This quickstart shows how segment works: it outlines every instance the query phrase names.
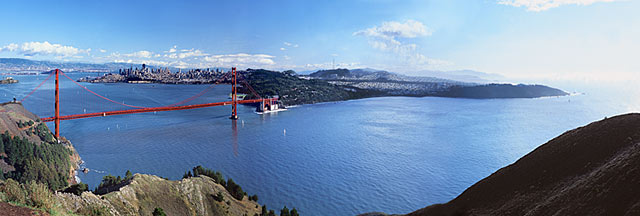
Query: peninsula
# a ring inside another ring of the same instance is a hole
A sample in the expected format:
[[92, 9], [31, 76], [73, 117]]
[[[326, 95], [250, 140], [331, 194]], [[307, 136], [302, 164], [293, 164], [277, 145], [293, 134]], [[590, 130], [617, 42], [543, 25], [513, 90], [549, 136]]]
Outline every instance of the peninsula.
[[[261, 69], [247, 69], [239, 72], [241, 93], [250, 94], [250, 89], [243, 84], [249, 84], [260, 96], [279, 96], [285, 105], [295, 105], [385, 96], [406, 96], [419, 97], [430, 96], [485, 99], [483, 98], [532, 98], [550, 96], [564, 96], [569, 94], [561, 90], [541, 85], [525, 85], [473, 83], [430, 77], [416, 77], [406, 76], [384, 71], [370, 71], [361, 69], [351, 70], [346, 69], [326, 70], [321, 70], [309, 75], [299, 75], [290, 70], [281, 72]], [[202, 84], [223, 83], [227, 84], [231, 81], [221, 69], [194, 69], [186, 71], [171, 72], [169, 68], [150, 68], [143, 64], [141, 68], [120, 69], [118, 73], [111, 73], [98, 77], [86, 77], [78, 80], [82, 82], [101, 83], [153, 83], [176, 84]], [[251, 95], [245, 99], [252, 99]]]

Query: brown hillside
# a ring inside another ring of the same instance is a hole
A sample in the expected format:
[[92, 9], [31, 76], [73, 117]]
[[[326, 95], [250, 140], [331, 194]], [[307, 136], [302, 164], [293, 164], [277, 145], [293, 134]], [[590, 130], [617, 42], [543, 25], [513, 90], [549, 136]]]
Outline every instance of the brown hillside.
[[459, 196], [446, 204], [433, 205], [409, 214], [414, 215], [640, 215], [640, 114], [627, 114], [592, 123], [586, 126], [569, 131], [541, 146], [512, 164], [501, 169], [470, 187]]

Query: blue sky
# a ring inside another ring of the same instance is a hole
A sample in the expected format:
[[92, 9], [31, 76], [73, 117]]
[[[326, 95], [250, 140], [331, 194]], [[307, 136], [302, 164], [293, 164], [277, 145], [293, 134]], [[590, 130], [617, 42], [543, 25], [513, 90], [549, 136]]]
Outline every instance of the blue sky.
[[0, 11], [0, 57], [15, 57], [43, 60], [83, 62], [126, 62], [178, 67], [227, 67], [231, 66], [303, 71], [332, 67], [334, 59], [337, 67], [382, 69], [418, 76], [424, 70], [450, 70], [469, 69], [519, 78], [547, 78], [570, 79], [578, 77], [625, 79], [636, 74], [640, 66], [635, 56], [640, 47], [640, 4], [633, 0], [511, 0], [393, 1], [389, 0], [323, 1], [243, 1], [84, 1], [19, 1], [3, 2]]

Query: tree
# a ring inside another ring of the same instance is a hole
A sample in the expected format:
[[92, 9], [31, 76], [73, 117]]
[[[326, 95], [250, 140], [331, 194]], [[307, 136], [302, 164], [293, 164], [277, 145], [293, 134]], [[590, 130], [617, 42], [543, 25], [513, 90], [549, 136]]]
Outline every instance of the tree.
[[229, 178], [227, 182], [227, 185], [226, 190], [230, 192], [232, 196], [238, 200], [242, 200], [244, 196], [244, 193], [241, 187], [232, 180], [234, 179]]
[[129, 180], [133, 178], [133, 176], [131, 172], [129, 171], [131, 170], [127, 170], [125, 176], [125, 180]]
[[280, 216], [291, 216], [289, 210], [286, 206], [284, 206], [280, 213]]
[[155, 208], [152, 214], [154, 216], [166, 216], [166, 214], [163, 210], [163, 209], [158, 207], [156, 208]]
[[250, 197], [250, 200], [256, 201], [257, 203], [258, 199], [258, 197], [255, 193], [254, 195]]
[[293, 208], [290, 213], [291, 215], [292, 216], [299, 216], [299, 214], [296, 208]]
[[88, 185], [83, 183], [78, 183], [80, 184], [75, 184], [69, 187], [64, 190], [63, 191], [63, 192], [68, 193], [72, 193], [79, 196], [85, 191], [88, 191]]
[[262, 208], [260, 216], [267, 216], [268, 212], [267, 212], [268, 210], [266, 204], [262, 206]]

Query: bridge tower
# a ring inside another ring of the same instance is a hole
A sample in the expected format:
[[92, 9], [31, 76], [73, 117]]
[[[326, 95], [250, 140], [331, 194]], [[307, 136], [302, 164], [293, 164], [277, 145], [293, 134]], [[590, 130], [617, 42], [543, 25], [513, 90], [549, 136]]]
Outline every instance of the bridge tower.
[[54, 119], [55, 123], [55, 135], [56, 139], [59, 139], [60, 137], [60, 109], [59, 92], [60, 94], [59, 87], [59, 69], [55, 69], [55, 115]]
[[237, 79], [236, 68], [234, 67], [232, 67], [232, 110], [232, 114], [229, 119], [236, 120], [238, 119], [237, 110]]

